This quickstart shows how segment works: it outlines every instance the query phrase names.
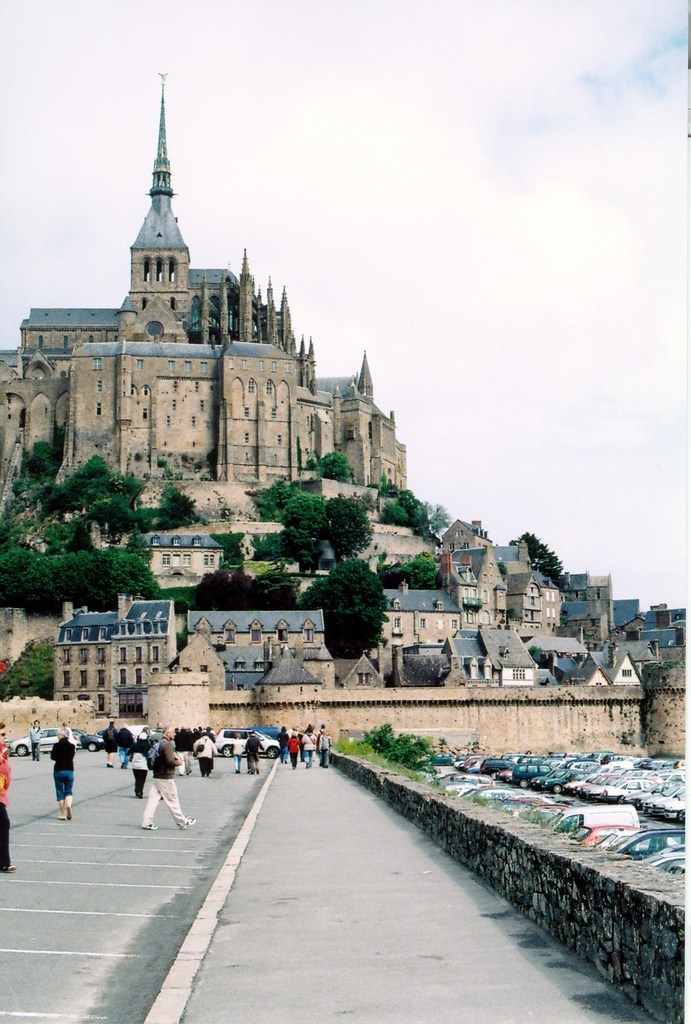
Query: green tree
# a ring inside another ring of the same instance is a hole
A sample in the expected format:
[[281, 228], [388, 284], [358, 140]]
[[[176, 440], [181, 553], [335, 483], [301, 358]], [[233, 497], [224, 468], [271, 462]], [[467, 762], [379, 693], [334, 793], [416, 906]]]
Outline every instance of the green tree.
[[417, 771], [423, 768], [429, 760], [432, 750], [430, 739], [405, 733], [395, 734], [390, 723], [385, 724], [364, 734], [363, 740], [377, 753], [388, 760], [409, 769]]
[[267, 522], [280, 522], [283, 511], [288, 503], [300, 490], [300, 485], [296, 480], [289, 484], [281, 480], [277, 480], [269, 487], [254, 495], [254, 501], [262, 521]]
[[253, 578], [239, 569], [231, 573], [223, 570], [205, 574], [196, 589], [195, 604], [198, 609], [221, 610], [250, 610], [254, 605]]
[[403, 527], [409, 527], [409, 519], [406, 510], [396, 501], [392, 501], [384, 505], [381, 511], [380, 518], [382, 524]]
[[532, 569], [540, 572], [553, 582], [557, 583], [564, 570], [562, 562], [555, 553], [534, 534], [525, 532], [516, 539], [511, 541], [511, 545], [526, 544]]
[[442, 505], [438, 504], [432, 505], [425, 501], [424, 506], [428, 526], [431, 536], [438, 538], [447, 530], [451, 523], [451, 519], [449, 513]]
[[257, 576], [254, 581], [254, 607], [261, 610], [276, 610], [281, 609], [292, 610], [297, 607], [296, 586], [290, 575], [282, 567], [274, 567]]
[[284, 527], [282, 537], [282, 550], [286, 559], [297, 561], [302, 571], [312, 571], [317, 567], [319, 558], [319, 548], [318, 541], [326, 526], [325, 502], [322, 497], [299, 493], [290, 499], [283, 511], [282, 520]]
[[158, 530], [170, 530], [182, 526], [189, 525], [198, 520], [195, 510], [195, 503], [193, 499], [172, 485], [168, 485], [164, 490], [158, 512], [156, 523]]
[[382, 566], [379, 572], [382, 583], [385, 589], [391, 589], [398, 588], [403, 581], [407, 582], [411, 590], [427, 590], [436, 589], [437, 566], [432, 555], [427, 552], [422, 552], [413, 559], [403, 564], [399, 563], [391, 566]]
[[376, 574], [371, 572], [365, 562], [352, 558], [344, 561], [335, 566], [327, 577], [317, 579], [299, 599], [298, 607], [302, 609], [320, 608], [324, 610], [326, 642], [332, 654], [339, 657], [357, 657], [379, 642], [386, 609], [386, 601], [381, 583]]
[[52, 700], [54, 695], [54, 644], [42, 642], [30, 642], [15, 663], [4, 673], [0, 677], [0, 699], [6, 700], [16, 696], [29, 696]]
[[346, 456], [339, 452], [328, 452], [320, 458], [318, 462], [318, 473], [322, 478], [345, 482], [350, 482], [354, 480], [354, 472], [352, 467]]
[[355, 556], [370, 545], [373, 533], [370, 521], [363, 506], [358, 500], [337, 497], [327, 501], [325, 508], [327, 522], [325, 533], [332, 545], [338, 561]]
[[223, 549], [223, 562], [225, 566], [242, 565], [243, 561], [243, 555], [242, 542], [244, 538], [244, 533], [238, 531], [237, 533], [211, 534], [211, 538], [221, 545]]

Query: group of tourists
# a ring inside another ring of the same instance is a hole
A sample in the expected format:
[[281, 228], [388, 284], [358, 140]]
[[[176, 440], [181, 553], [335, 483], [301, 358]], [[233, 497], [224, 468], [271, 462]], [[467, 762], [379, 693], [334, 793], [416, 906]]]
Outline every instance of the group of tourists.
[[329, 768], [330, 752], [332, 743], [331, 738], [327, 731], [326, 724], [322, 724], [318, 733], [315, 733], [313, 725], [309, 724], [303, 733], [293, 729], [289, 730], [283, 725], [278, 735], [281, 763], [286, 764], [290, 761], [293, 769], [297, 768], [298, 758], [304, 763], [306, 768], [311, 768], [315, 752], [317, 753], [320, 767]]
[[[122, 769], [132, 768], [135, 796], [142, 800], [148, 772], [152, 771], [153, 777], [142, 820], [142, 829], [157, 830], [153, 819], [159, 803], [164, 802], [180, 830], [195, 825], [197, 819], [186, 816], [181, 809], [175, 781], [175, 773], [191, 775], [193, 758], [197, 760], [202, 778], [210, 778], [217, 750], [214, 731], [210, 727], [193, 730], [166, 725], [157, 743], [147, 725], [135, 737], [127, 725], [117, 729], [113, 719], [103, 733], [107, 767], [112, 769], [116, 752]], [[317, 733], [310, 723], [303, 732], [283, 726], [278, 735], [281, 763], [297, 768], [298, 758], [308, 769], [312, 766], [314, 754], [318, 756], [320, 767], [329, 768], [331, 740], [323, 723]], [[68, 726], [64, 724], [57, 732], [57, 737], [50, 754], [53, 764], [53, 778], [60, 822], [73, 819], [74, 760], [78, 741]], [[14, 872], [16, 868], [11, 862], [9, 847], [10, 823], [8, 808], [8, 793], [12, 779], [12, 770], [6, 740], [6, 725], [0, 721], [0, 873]], [[259, 774], [259, 756], [262, 742], [257, 732], [251, 732], [245, 741], [236, 732], [231, 748], [237, 774], [241, 773], [243, 756], [247, 757], [248, 774]], [[39, 761], [42, 732], [39, 721], [34, 721], [29, 734], [33, 761]]]

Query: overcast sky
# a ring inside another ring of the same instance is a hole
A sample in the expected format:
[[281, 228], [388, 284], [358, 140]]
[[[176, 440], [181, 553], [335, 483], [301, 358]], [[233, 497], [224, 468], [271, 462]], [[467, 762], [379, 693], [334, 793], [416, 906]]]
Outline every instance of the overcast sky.
[[175, 212], [194, 267], [240, 267], [245, 247], [258, 288], [287, 289], [295, 335], [314, 338], [318, 376], [355, 374], [366, 349], [378, 406], [395, 413], [399, 437], [407, 445], [409, 485], [420, 499], [444, 505], [453, 518], [479, 519], [495, 543], [505, 544], [527, 529], [549, 544], [570, 571], [612, 575], [615, 597], [685, 605], [686, 202], [687, 6], [680, 0], [353, 0], [341, 4], [312, 0], [233, 2], [0, 0], [0, 245], [0, 349], [17, 347], [20, 323], [32, 306], [119, 307], [129, 287], [129, 251], [147, 211], [157, 136], [161, 72], [167, 72], [166, 105]]

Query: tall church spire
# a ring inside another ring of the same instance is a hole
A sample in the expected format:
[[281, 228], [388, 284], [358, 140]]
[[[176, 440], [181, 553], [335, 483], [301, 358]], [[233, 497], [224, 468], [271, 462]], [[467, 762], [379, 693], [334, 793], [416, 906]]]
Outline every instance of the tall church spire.
[[165, 84], [166, 74], [161, 74], [162, 84], [160, 116], [157, 153], [154, 165], [152, 187], [149, 194], [153, 197], [157, 195], [165, 195], [170, 197], [174, 194], [171, 185], [171, 174], [167, 151], [165, 115]]

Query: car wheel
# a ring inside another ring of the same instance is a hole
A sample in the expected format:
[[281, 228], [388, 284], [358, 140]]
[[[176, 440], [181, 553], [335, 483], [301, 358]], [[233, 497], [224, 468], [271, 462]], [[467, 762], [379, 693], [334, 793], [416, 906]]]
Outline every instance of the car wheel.
[[227, 745], [221, 748], [221, 752], [224, 757], [228, 758], [232, 757], [232, 750], [231, 746]]
[[685, 810], [680, 810], [677, 815], [677, 820], [680, 824], [684, 824], [685, 822]]
[[527, 779], [521, 779], [519, 783], [519, 788], [524, 789], [528, 788], [529, 783]]
[[87, 744], [87, 749], [92, 752], [96, 752], [98, 750], [98, 746], [95, 742], [91, 742]]
[[15, 749], [15, 754], [20, 757], [28, 756], [30, 752], [28, 747], [24, 744], [18, 744]]
[[558, 795], [559, 794], [563, 792], [563, 787], [559, 784], [555, 784], [552, 788], [553, 793]]
[[272, 759], [277, 759], [279, 752], [275, 747], [271, 747], [267, 749], [266, 754], [267, 758]]

